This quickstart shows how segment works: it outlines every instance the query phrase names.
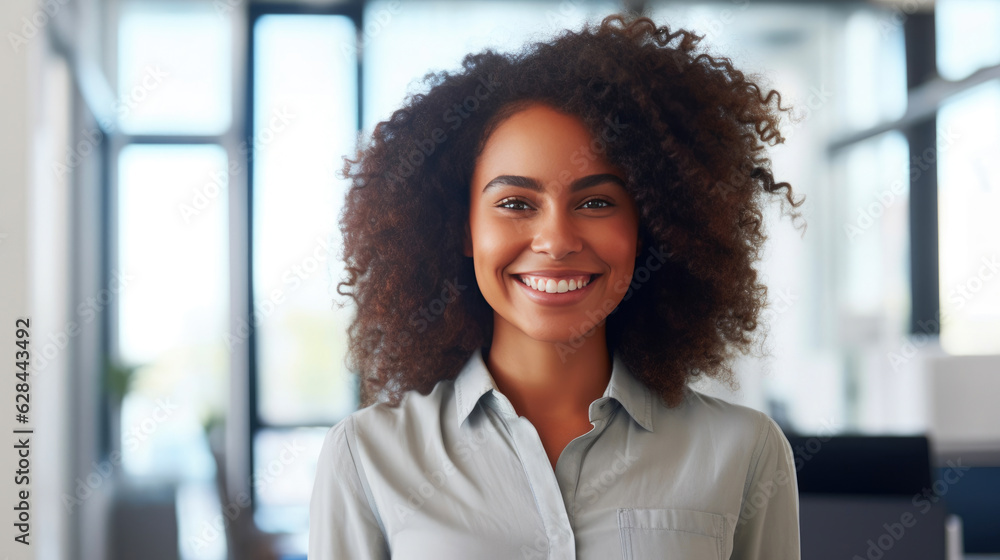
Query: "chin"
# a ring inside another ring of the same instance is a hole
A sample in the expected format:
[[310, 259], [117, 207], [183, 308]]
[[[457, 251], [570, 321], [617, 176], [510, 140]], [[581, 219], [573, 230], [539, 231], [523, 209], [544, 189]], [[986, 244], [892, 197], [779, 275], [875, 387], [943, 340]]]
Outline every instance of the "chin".
[[531, 338], [538, 341], [564, 345], [570, 348], [580, 348], [592, 338], [597, 336], [597, 330], [592, 328], [590, 331], [583, 331], [581, 324], [577, 324], [570, 326], [563, 326], [540, 329], [524, 332]]

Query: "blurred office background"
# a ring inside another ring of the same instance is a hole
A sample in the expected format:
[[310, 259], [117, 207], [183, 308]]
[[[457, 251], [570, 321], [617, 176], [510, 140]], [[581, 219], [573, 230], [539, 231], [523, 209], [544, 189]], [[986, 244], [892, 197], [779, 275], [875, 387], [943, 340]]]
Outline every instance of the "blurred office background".
[[411, 93], [422, 91], [425, 72], [458, 67], [464, 54], [489, 47], [505, 51], [626, 8], [701, 33], [710, 52], [727, 56], [777, 90], [794, 109], [785, 124], [786, 143], [772, 150], [776, 175], [806, 196], [804, 236], [774, 202], [767, 220], [770, 240], [761, 271], [770, 289], [768, 357], [740, 359], [740, 392], [709, 384], [703, 390], [766, 411], [791, 434], [928, 436], [935, 483], [951, 461], [975, 467], [974, 475], [945, 487], [965, 528], [967, 554], [1000, 554], [996, 534], [981, 529], [1000, 522], [1000, 218], [1000, 2], [990, 0], [649, 2], [549, 1], [436, 1], [52, 0], [2, 3], [2, 113], [3, 221], [0, 234], [3, 298], [22, 302], [33, 323], [36, 454], [35, 545], [39, 559], [168, 558], [196, 559], [305, 557], [308, 503], [320, 443], [327, 429], [358, 406], [356, 379], [344, 368], [345, 331], [352, 309], [332, 306], [342, 270], [336, 221], [347, 184], [337, 176], [344, 156]]

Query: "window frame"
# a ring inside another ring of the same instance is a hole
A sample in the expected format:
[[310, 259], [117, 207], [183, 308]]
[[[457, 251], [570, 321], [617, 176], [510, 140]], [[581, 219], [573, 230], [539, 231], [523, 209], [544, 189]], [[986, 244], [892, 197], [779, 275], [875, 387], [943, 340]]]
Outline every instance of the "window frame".
[[[850, 147], [889, 131], [898, 131], [906, 137], [909, 147], [909, 160], [920, 159], [925, 149], [937, 149], [937, 114], [950, 99], [986, 82], [1000, 80], [1000, 65], [985, 67], [960, 80], [952, 81], [940, 77], [937, 72], [935, 11], [910, 13], [902, 23], [905, 43], [905, 60], [907, 80], [907, 104], [905, 113], [898, 118], [844, 136], [829, 143], [827, 153], [830, 158]], [[908, 232], [910, 266], [911, 306], [908, 334], [913, 335], [923, 334], [934, 338], [940, 337], [940, 288], [938, 198], [938, 167], [936, 159], [932, 162], [923, 162], [929, 167], [916, 180], [910, 179], [909, 227]], [[921, 323], [937, 325], [930, 332]]]
[[[256, 328], [251, 317], [254, 303], [253, 263], [253, 153], [245, 151], [248, 156], [243, 162], [246, 173], [245, 191], [246, 197], [241, 206], [245, 226], [240, 233], [247, 242], [243, 272], [239, 277], [245, 296], [241, 305], [243, 313], [240, 317], [249, 327], [245, 345], [246, 376], [240, 375], [234, 370], [234, 389], [247, 397], [240, 407], [230, 407], [229, 421], [236, 414], [243, 416], [236, 422], [227, 422], [227, 439], [242, 442], [244, 447], [235, 454], [245, 466], [247, 474], [230, 472], [229, 487], [235, 489], [234, 483], [249, 494], [251, 511], [256, 514], [258, 505], [256, 487], [250, 483], [254, 474], [255, 441], [257, 434], [264, 430], [290, 430], [303, 427], [325, 427], [312, 424], [272, 424], [261, 419], [258, 394], [260, 375], [257, 359], [257, 343]], [[363, 15], [366, 4], [364, 0], [350, 0], [334, 5], [270, 2], [249, 4], [245, 28], [246, 44], [245, 80], [243, 90], [246, 100], [240, 122], [245, 131], [242, 137], [251, 147], [256, 133], [254, 126], [254, 100], [255, 25], [259, 18], [270, 15], [323, 15], [344, 16], [352, 21], [359, 36], [364, 27]], [[363, 71], [359, 38], [358, 57], [356, 61], [357, 83], [357, 112], [355, 116], [355, 134], [361, 130], [364, 106], [363, 87]]]

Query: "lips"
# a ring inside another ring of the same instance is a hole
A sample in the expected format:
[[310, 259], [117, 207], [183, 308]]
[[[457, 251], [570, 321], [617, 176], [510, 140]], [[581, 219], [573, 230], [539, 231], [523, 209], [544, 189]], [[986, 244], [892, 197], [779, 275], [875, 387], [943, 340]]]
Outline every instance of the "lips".
[[600, 274], [582, 270], [572, 270], [568, 269], [564, 270], [548, 269], [550, 270], [544, 270], [526, 271], [518, 273], [511, 273], [515, 276], [533, 276], [559, 279], [580, 276], [597, 276]]
[[513, 275], [518, 281], [536, 291], [546, 293], [562, 293], [575, 291], [583, 288], [588, 285], [593, 279], [599, 276], [599, 274], [582, 273], [574, 274], [561, 274], [557, 275], [550, 273], [545, 274], [517, 274]]

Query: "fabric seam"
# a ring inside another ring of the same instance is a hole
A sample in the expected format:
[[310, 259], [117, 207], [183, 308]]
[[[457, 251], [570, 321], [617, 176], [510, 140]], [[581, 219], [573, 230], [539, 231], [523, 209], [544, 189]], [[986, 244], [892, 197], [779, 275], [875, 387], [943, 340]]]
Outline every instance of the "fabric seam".
[[354, 423], [354, 415], [348, 417], [347, 427], [349, 432], [349, 436], [346, 440], [351, 457], [356, 469], [356, 474], [360, 481], [371, 511], [375, 517], [381, 532], [388, 551], [388, 541], [387, 534], [380, 513], [374, 502], [373, 495], [369, 486], [366, 473], [358, 455], [355, 451], [356, 443], [356, 431]]
[[[740, 509], [738, 513], [738, 517], [742, 514], [742, 510], [751, 486], [751, 482], [756, 476], [759, 463], [771, 431], [770, 423], [766, 421], [762, 425], [758, 430], [758, 440], [761, 442], [755, 450], [751, 460], [753, 467], [749, 470], [741, 500]], [[760, 432], [766, 430], [764, 435], [762, 440]]]

